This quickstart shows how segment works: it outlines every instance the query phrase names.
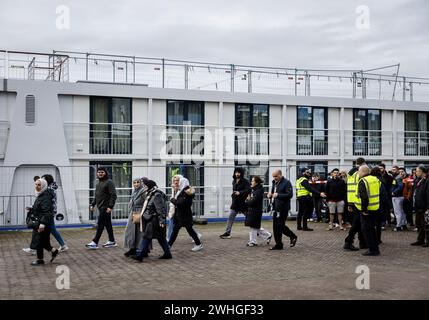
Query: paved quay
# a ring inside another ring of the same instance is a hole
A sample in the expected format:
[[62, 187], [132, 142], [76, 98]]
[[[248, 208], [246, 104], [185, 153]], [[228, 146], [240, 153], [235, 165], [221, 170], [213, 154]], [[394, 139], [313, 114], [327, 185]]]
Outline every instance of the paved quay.
[[[234, 226], [231, 239], [220, 239], [219, 235], [224, 231], [225, 223], [213, 223], [195, 226], [203, 236], [204, 250], [195, 253], [190, 251], [194, 244], [183, 228], [172, 250], [173, 260], [157, 260], [163, 252], [155, 240], [151, 255], [140, 264], [123, 256], [122, 243], [124, 228], [118, 227], [113, 230], [120, 246], [116, 248], [92, 250], [85, 249], [83, 245], [91, 240], [95, 231], [91, 229], [59, 229], [70, 250], [60, 254], [53, 264], [49, 263], [45, 252], [46, 265], [35, 267], [29, 265], [35, 257], [20, 250], [29, 244], [31, 234], [27, 232], [0, 232], [0, 299], [191, 299], [372, 299], [429, 299], [429, 248], [413, 247], [408, 244], [416, 240], [416, 233], [412, 231], [400, 232], [387, 231], [383, 233], [383, 243], [380, 248], [382, 254], [377, 257], [364, 257], [358, 252], [349, 252], [342, 249], [346, 231], [325, 231], [326, 225], [322, 223], [309, 223], [314, 232], [296, 231], [296, 221], [288, 221], [289, 225], [299, 237], [296, 247], [290, 249], [286, 238], [284, 251], [269, 251], [267, 245], [263, 243], [257, 247], [247, 247], [248, 229], [239, 221]], [[358, 266], [367, 266], [369, 270], [369, 289], [357, 290], [356, 279], [362, 275], [355, 272]], [[58, 290], [56, 284], [63, 266], [67, 267], [70, 273], [70, 288]], [[271, 221], [264, 221], [262, 226], [271, 232]], [[105, 231], [100, 242], [105, 243], [107, 235]], [[53, 237], [51, 243], [57, 245]]]

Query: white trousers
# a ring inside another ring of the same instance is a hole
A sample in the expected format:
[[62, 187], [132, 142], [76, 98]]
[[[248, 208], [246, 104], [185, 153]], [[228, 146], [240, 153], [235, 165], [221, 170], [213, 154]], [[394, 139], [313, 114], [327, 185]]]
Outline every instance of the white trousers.
[[257, 244], [257, 236], [259, 236], [264, 240], [266, 241], [271, 235], [271, 233], [262, 228], [258, 229], [259, 228], [250, 228], [249, 235], [250, 240], [249, 242]]

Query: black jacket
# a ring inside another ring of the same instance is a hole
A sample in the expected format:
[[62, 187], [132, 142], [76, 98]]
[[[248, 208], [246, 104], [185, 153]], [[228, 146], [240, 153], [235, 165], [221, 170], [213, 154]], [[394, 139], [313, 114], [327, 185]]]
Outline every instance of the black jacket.
[[[234, 177], [234, 179], [232, 183], [232, 186], [233, 192], [231, 196], [232, 198], [232, 203], [230, 209], [234, 210], [238, 212], [246, 212], [247, 207], [245, 203], [246, 198], [250, 194], [251, 190], [250, 184], [248, 180], [243, 177], [244, 173], [244, 172], [240, 167], [233, 172], [238, 171], [240, 171], [241, 175], [241, 176], [240, 180], [236, 181]], [[241, 193], [237, 196], [233, 193], [237, 191]]]
[[245, 219], [245, 226], [259, 229], [261, 226], [261, 221], [263, 209], [263, 202], [264, 190], [262, 184], [255, 187], [257, 188], [252, 188], [251, 194], [246, 201], [247, 209], [247, 213]]
[[161, 190], [157, 190], [152, 194], [150, 196], [148, 192], [147, 197], [151, 196], [146, 207], [145, 213], [150, 215], [153, 217], [148, 221], [144, 220], [143, 238], [149, 240], [155, 238], [159, 239], [161, 238], [165, 238], [166, 233], [165, 226], [161, 228], [160, 224], [165, 225], [166, 221], [167, 207], [167, 197]]
[[278, 196], [274, 199], [273, 204], [273, 209], [277, 212], [284, 213], [288, 213], [290, 209], [290, 201], [293, 196], [293, 191], [291, 182], [284, 177], [282, 177], [282, 178], [277, 185], [274, 179], [272, 182], [271, 193], [277, 192]]
[[347, 190], [347, 186], [343, 179], [339, 178], [335, 178], [337, 179], [329, 179], [326, 184], [326, 189], [327, 201], [333, 201], [337, 202], [346, 200]]
[[429, 183], [427, 179], [427, 178], [423, 179], [415, 179], [413, 186], [413, 211], [416, 212], [423, 212], [429, 209]]
[[95, 196], [91, 204], [92, 206], [96, 205], [99, 211], [104, 211], [108, 208], [113, 209], [116, 201], [117, 197], [115, 186], [112, 180], [108, 179], [99, 180], [97, 186], [96, 184]]
[[54, 214], [53, 211], [53, 205], [51, 195], [49, 191], [45, 189], [45, 191], [41, 193], [38, 197], [36, 197], [35, 201], [32, 207], [32, 212], [34, 216], [40, 223], [45, 225], [46, 226], [50, 226], [53, 222], [53, 218]]
[[176, 197], [169, 200], [175, 205], [174, 224], [176, 224], [184, 227], [193, 225], [193, 214], [191, 209], [193, 200], [195, 196], [195, 189], [187, 185], [183, 190], [178, 196], [176, 200]]

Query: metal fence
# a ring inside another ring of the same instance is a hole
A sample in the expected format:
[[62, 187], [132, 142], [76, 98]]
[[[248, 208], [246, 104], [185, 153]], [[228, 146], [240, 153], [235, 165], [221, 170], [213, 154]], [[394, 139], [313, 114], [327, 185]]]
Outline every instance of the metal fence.
[[[129, 216], [128, 204], [130, 197], [133, 178], [145, 176], [156, 181], [160, 189], [164, 191], [167, 195], [171, 195], [171, 179], [173, 175], [180, 173], [187, 177], [196, 191], [192, 209], [196, 217], [217, 218], [228, 218], [232, 191], [232, 177], [235, 166], [231, 165], [197, 165], [178, 163], [168, 163], [156, 166], [124, 165], [120, 160], [109, 164], [105, 162], [99, 163], [108, 169], [110, 176], [115, 183], [118, 197], [113, 212], [113, 219], [124, 222]], [[56, 167], [58, 174], [55, 178], [58, 185], [57, 198], [58, 214], [63, 214], [65, 219], [56, 223], [68, 223], [68, 214], [77, 214], [81, 222], [93, 222], [96, 216], [88, 209], [93, 198], [96, 179], [95, 175], [97, 164], [88, 166]], [[19, 171], [20, 167], [0, 167], [0, 175], [4, 178], [0, 182], [0, 226], [24, 225], [26, 213], [25, 207], [31, 207], [35, 197], [31, 195], [34, 191], [33, 176], [46, 173], [46, 167], [26, 166], [25, 171]], [[331, 161], [324, 161], [310, 160], [294, 162], [286, 166], [276, 166], [268, 163], [250, 164], [241, 166], [245, 171], [245, 178], [249, 179], [256, 174], [264, 180], [264, 191], [268, 192], [272, 179], [271, 175], [274, 169], [281, 169], [285, 177], [289, 179], [294, 187], [301, 167], [309, 167], [313, 173], [319, 173], [322, 179], [326, 179], [332, 169], [337, 168], [341, 171], [348, 172], [352, 166], [342, 166], [339, 162]], [[414, 162], [405, 162], [405, 166], [409, 172], [419, 164]], [[296, 215], [296, 205], [294, 196], [291, 211], [291, 216]], [[268, 213], [268, 199], [264, 199], [264, 213]], [[380, 161], [367, 162], [371, 166], [379, 165]]]
[[[236, 92], [283, 94], [287, 95], [356, 98], [367, 99], [413, 101], [429, 101], [429, 78], [399, 76], [399, 64], [370, 70], [321, 70], [281, 67], [270, 67], [177, 60], [170, 59], [67, 51], [54, 51], [50, 54], [0, 50], [0, 78], [63, 81], [89, 81], [145, 85], [150, 87], [201, 90], [212, 90]], [[374, 73], [382, 69], [388, 74]]]

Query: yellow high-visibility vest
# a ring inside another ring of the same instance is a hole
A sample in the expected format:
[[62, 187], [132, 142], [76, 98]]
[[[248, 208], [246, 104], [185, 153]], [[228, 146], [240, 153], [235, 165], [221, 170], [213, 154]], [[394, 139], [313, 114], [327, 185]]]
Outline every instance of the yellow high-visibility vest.
[[297, 180], [296, 181], [297, 198], [298, 198], [306, 196], [311, 196], [312, 194], [312, 193], [303, 187], [302, 184], [303, 181], [305, 180], [309, 181], [308, 180], [306, 177], [302, 177]]
[[[381, 183], [377, 177], [373, 176], [367, 176], [360, 179], [364, 181], [368, 196], [369, 202], [367, 208], [368, 211], [376, 211], [379, 209], [380, 205], [380, 191]], [[358, 190], [356, 193], [356, 197], [358, 201], [354, 204], [358, 210], [362, 210], [362, 204], [360, 196], [359, 198]]]
[[358, 188], [358, 184], [360, 180], [356, 170], [356, 172], [352, 175], [348, 175], [347, 180], [347, 199], [348, 205], [354, 205], [357, 201], [356, 193]]

